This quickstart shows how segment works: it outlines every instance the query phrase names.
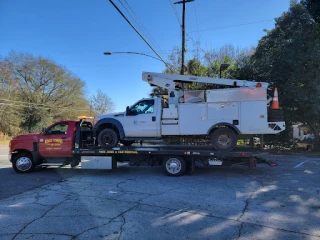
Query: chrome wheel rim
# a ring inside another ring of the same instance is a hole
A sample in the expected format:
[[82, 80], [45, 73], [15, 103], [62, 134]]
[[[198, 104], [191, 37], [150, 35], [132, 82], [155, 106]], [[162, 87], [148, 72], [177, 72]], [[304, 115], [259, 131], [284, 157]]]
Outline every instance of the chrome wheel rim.
[[180, 160], [176, 158], [173, 158], [169, 159], [166, 163], [166, 168], [168, 172], [172, 174], [176, 174], [180, 172], [182, 167]]
[[23, 157], [19, 158], [16, 162], [16, 166], [18, 170], [23, 171], [28, 171], [32, 166], [32, 162], [30, 158], [26, 157]]

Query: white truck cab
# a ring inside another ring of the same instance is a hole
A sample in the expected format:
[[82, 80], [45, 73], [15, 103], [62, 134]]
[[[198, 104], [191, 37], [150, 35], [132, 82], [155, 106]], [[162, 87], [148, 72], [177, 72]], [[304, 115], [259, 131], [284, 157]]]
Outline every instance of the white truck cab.
[[[143, 80], [154, 86], [155, 85], [168, 89], [168, 100], [158, 97], [142, 99], [126, 109], [126, 112], [100, 115], [95, 117], [96, 123], [94, 128], [97, 138], [98, 144], [104, 147], [111, 148], [115, 147], [119, 141], [125, 145], [129, 145], [138, 140], [146, 140], [164, 138], [168, 138], [177, 136], [205, 138], [210, 138], [211, 143], [216, 150], [227, 151], [231, 151], [236, 147], [237, 135], [272, 134], [277, 134], [285, 129], [285, 123], [281, 117], [273, 120], [268, 119], [268, 108], [271, 100], [267, 98], [267, 91], [268, 83], [259, 83], [251, 81], [241, 80], [207, 78], [194, 76], [190, 76], [155, 73], [143, 73]], [[181, 82], [201, 82], [233, 86], [233, 88], [206, 90], [182, 91], [178, 85]]]

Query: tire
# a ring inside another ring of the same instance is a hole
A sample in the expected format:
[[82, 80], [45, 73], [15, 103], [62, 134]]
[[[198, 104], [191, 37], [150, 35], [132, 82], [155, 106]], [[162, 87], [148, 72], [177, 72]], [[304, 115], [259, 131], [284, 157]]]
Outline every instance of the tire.
[[79, 160], [73, 159], [70, 163], [70, 167], [73, 168], [79, 165], [80, 161], [79, 163]]
[[106, 128], [101, 131], [98, 136], [98, 144], [103, 147], [109, 149], [116, 147], [119, 141], [119, 139], [118, 135], [114, 130], [110, 128]]
[[164, 159], [162, 163], [165, 173], [169, 176], [180, 176], [185, 173], [186, 168], [186, 164], [185, 160], [181, 157], [180, 157], [171, 156], [166, 159]]
[[216, 130], [211, 134], [211, 142], [214, 148], [219, 151], [227, 151], [227, 152], [231, 151], [235, 148], [237, 143], [237, 139], [234, 131], [229, 128], [220, 128]]
[[121, 143], [125, 146], [130, 146], [136, 141], [129, 141], [123, 140], [119, 142]]
[[14, 170], [18, 173], [28, 173], [33, 171], [35, 167], [35, 165], [32, 156], [28, 153], [19, 153], [21, 154], [17, 154], [13, 159], [12, 165]]
[[307, 147], [307, 151], [312, 151], [312, 146], [308, 145]]

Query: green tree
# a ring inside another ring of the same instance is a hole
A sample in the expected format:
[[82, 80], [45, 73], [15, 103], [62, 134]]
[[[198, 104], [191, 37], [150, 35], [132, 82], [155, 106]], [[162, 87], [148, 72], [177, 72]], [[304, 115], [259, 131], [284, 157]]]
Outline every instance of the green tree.
[[289, 125], [294, 122], [299, 122], [304, 123], [310, 127], [316, 137], [316, 141], [319, 145], [320, 117], [320, 66], [319, 62], [320, 56], [320, 48], [319, 27], [306, 9], [301, 3], [291, 4], [290, 9], [277, 19], [275, 27], [272, 31], [267, 31], [267, 35], [260, 40], [255, 53], [252, 58], [248, 61], [249, 67], [247, 65], [246, 70], [251, 69], [249, 76], [260, 81], [266, 81], [270, 83], [274, 86], [278, 87], [280, 104], [284, 110], [287, 123]]
[[[63, 67], [58, 65], [51, 60], [40, 57], [35, 57], [29, 54], [17, 53], [12, 52], [6, 57], [3, 62], [10, 74], [5, 78], [13, 82], [9, 85], [15, 89], [13, 93], [6, 100], [11, 102], [16, 116], [20, 118], [20, 127], [25, 131], [30, 132], [39, 130], [43, 127], [56, 120], [75, 118], [82, 109], [88, 106], [85, 97], [84, 82]], [[9, 91], [8, 85], [6, 88]]]
[[320, 1], [318, 0], [301, 0], [302, 5], [306, 7], [310, 14], [317, 23], [320, 24]]
[[[204, 52], [202, 57], [200, 57], [199, 51], [194, 51], [194, 55], [192, 59], [186, 60], [186, 66], [184, 74], [189, 75], [211, 77], [217, 78], [220, 77], [220, 67], [222, 63], [226, 63], [230, 64], [227, 70], [222, 72], [222, 78], [234, 78], [235, 74], [234, 73], [237, 67], [237, 62], [240, 57], [245, 54], [248, 55], [248, 52], [252, 53], [252, 50], [236, 48], [231, 45], [225, 45], [218, 49], [215, 49]], [[170, 69], [166, 68], [164, 72], [167, 73], [180, 74], [181, 60], [181, 52], [179, 48], [175, 47], [169, 57], [170, 61], [170, 65], [174, 66], [175, 71], [171, 71]], [[190, 84], [185, 84], [185, 89], [190, 90], [197, 90], [221, 88], [226, 87], [226, 86], [210, 84], [196, 83]], [[157, 95], [165, 93], [165, 91], [158, 87], [153, 88], [153, 93]]]

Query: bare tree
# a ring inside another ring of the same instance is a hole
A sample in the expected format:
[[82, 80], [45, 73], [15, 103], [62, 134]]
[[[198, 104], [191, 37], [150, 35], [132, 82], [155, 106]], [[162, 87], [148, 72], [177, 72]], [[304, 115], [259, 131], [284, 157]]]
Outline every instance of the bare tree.
[[107, 94], [103, 93], [99, 88], [96, 95], [92, 96], [91, 101], [92, 109], [94, 114], [97, 115], [110, 112], [114, 110], [114, 104], [111, 99], [112, 98], [109, 98]]

